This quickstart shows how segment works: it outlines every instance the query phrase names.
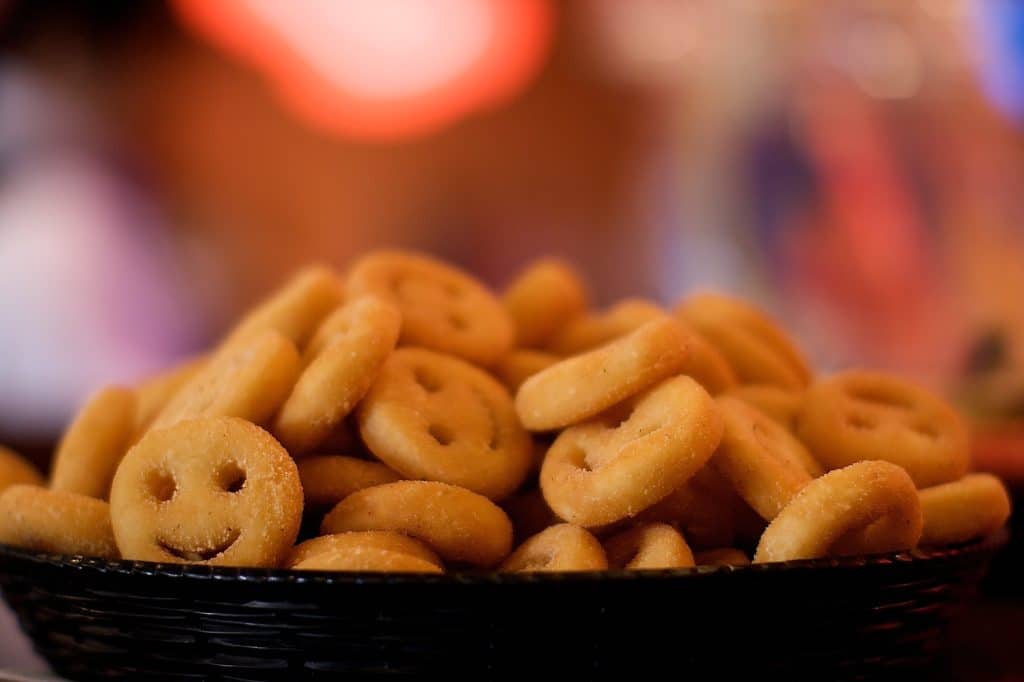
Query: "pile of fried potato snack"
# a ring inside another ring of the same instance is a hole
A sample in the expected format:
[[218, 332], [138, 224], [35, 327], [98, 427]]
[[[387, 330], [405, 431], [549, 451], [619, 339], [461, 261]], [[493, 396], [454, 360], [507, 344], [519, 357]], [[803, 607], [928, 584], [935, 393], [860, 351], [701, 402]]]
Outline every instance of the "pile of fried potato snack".
[[507, 572], [661, 569], [881, 553], [965, 543], [999, 530], [1009, 516], [1009, 497], [998, 478], [969, 471], [968, 435], [961, 419], [943, 399], [897, 377], [860, 370], [816, 377], [792, 340], [763, 313], [741, 300], [712, 293], [691, 294], [670, 311], [646, 300], [624, 300], [605, 310], [592, 309], [582, 278], [568, 264], [548, 259], [529, 266], [497, 297], [465, 272], [418, 254], [386, 251], [365, 255], [342, 275], [325, 267], [307, 267], [241, 320], [218, 346], [133, 388], [106, 387], [87, 401], [61, 440], [48, 484], [13, 453], [0, 452], [0, 542], [39, 552], [132, 560], [320, 570], [434, 573], [483, 569]]

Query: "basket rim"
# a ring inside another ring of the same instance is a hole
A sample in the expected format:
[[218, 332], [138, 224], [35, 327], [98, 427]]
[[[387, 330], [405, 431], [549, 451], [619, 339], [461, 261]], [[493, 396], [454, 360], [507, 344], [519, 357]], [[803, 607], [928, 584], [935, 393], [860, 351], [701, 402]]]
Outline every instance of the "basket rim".
[[13, 560], [24, 564], [95, 573], [143, 576], [188, 580], [211, 580], [244, 583], [339, 584], [521, 584], [581, 582], [655, 581], [698, 578], [727, 574], [767, 574], [890, 566], [978, 558], [994, 554], [1009, 542], [1009, 530], [1005, 527], [984, 538], [964, 544], [939, 548], [917, 548], [907, 551], [857, 556], [796, 560], [737, 566], [710, 565], [685, 568], [639, 571], [627, 570], [533, 573], [501, 573], [494, 571], [456, 571], [439, 574], [361, 572], [343, 572], [220, 566], [123, 560], [110, 560], [93, 557], [39, 553], [0, 543], [0, 559]]

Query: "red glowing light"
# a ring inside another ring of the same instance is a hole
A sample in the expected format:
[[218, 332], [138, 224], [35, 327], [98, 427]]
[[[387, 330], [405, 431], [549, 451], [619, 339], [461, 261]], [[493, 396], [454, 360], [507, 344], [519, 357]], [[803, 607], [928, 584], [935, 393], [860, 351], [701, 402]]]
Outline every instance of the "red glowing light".
[[498, 105], [520, 92], [539, 69], [551, 40], [553, 13], [547, 0], [252, 0], [174, 0], [178, 15], [193, 32], [268, 75], [289, 107], [307, 121], [323, 129], [350, 136], [388, 139], [432, 132], [472, 112]]

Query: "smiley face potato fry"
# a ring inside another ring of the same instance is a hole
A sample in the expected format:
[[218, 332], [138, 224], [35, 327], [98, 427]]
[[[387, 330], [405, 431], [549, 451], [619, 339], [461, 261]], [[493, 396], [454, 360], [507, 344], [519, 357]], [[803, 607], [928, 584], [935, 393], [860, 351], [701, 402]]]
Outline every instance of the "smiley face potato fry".
[[434, 574], [467, 570], [510, 573], [677, 570], [716, 564], [738, 572], [760, 563], [937, 548], [980, 540], [1002, 528], [1010, 514], [1010, 496], [996, 476], [970, 472], [967, 428], [944, 399], [900, 377], [860, 370], [818, 377], [794, 338], [764, 312], [738, 298], [714, 293], [689, 294], [669, 313], [663, 302], [631, 297], [594, 308], [582, 277], [569, 262], [548, 258], [526, 264], [499, 295], [468, 273], [426, 255], [398, 250], [364, 254], [342, 272], [320, 264], [304, 268], [255, 306], [216, 344], [186, 361], [127, 388], [109, 387], [94, 393], [65, 431], [48, 481], [17, 455], [0, 447], [0, 543], [36, 552], [118, 559], [293, 570], [295, 580], [319, 580], [318, 572]]
[[297, 467], [283, 447], [266, 432], [253, 424], [237, 418], [217, 417], [182, 421], [170, 428], [150, 432], [125, 455], [111, 488], [111, 520], [120, 553], [127, 559], [172, 562], [189, 562], [239, 566], [278, 566], [291, 550], [297, 535], [303, 508], [303, 495]]

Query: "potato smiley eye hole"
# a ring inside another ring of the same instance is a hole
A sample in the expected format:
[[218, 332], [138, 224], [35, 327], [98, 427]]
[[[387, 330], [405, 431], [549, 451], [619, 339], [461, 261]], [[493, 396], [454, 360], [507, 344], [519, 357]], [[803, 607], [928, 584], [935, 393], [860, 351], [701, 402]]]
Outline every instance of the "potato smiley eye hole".
[[467, 330], [469, 324], [468, 320], [463, 316], [459, 314], [452, 314], [448, 316], [448, 320], [452, 328], [459, 331]]
[[147, 476], [146, 483], [147, 489], [153, 498], [160, 502], [166, 502], [173, 498], [176, 492], [177, 488], [176, 482], [172, 475], [165, 471], [160, 469], [151, 471]]
[[583, 472], [592, 472], [599, 468], [595, 460], [593, 460], [584, 452], [580, 450], [577, 456], [580, 462], [579, 467]]
[[927, 423], [918, 423], [911, 426], [912, 431], [921, 437], [935, 440], [939, 438], [940, 434], [938, 430], [934, 425]]
[[414, 373], [415, 381], [428, 393], [434, 393], [442, 389], [442, 383], [438, 378], [428, 371], [422, 368], [417, 368]]
[[439, 424], [432, 424], [428, 430], [429, 434], [436, 440], [438, 444], [444, 446], [448, 445], [455, 440], [455, 434], [446, 426]]
[[874, 420], [866, 416], [855, 413], [849, 416], [846, 421], [849, 426], [857, 430], [870, 430], [876, 428], [877, 424]]
[[217, 482], [220, 489], [229, 493], [235, 493], [239, 492], [244, 488], [246, 481], [246, 473], [236, 462], [230, 462], [223, 465], [219, 470], [217, 476]]

